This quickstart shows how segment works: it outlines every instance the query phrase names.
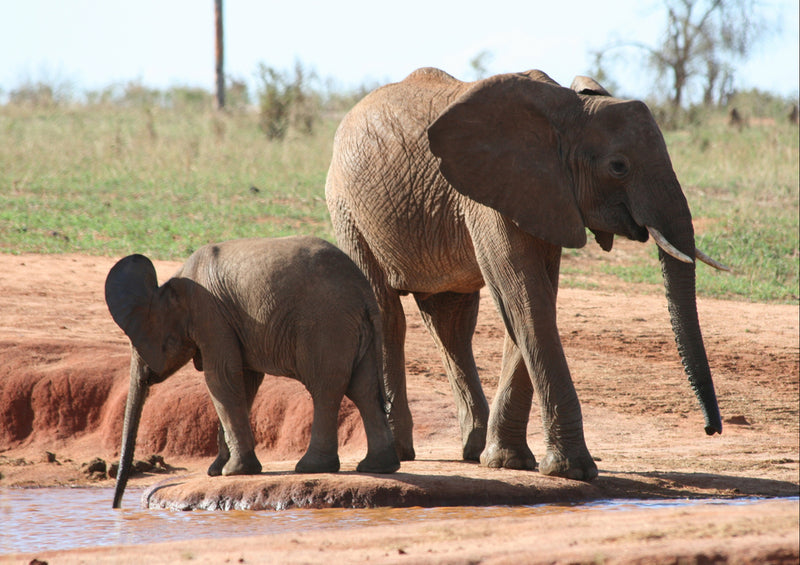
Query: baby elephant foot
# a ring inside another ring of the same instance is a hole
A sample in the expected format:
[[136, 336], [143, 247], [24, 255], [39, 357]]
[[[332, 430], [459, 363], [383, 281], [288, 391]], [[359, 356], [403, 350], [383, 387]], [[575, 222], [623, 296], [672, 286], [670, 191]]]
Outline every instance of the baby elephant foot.
[[229, 459], [229, 455], [224, 455], [220, 454], [208, 468], [207, 473], [210, 476], [218, 476], [222, 475], [224, 466], [225, 466]]
[[326, 457], [312, 456], [306, 453], [296, 465], [295, 470], [296, 473], [335, 473], [339, 471], [340, 467], [339, 455], [335, 455]]
[[545, 475], [556, 476], [575, 480], [590, 481], [597, 477], [598, 473], [598, 469], [592, 457], [587, 453], [570, 457], [548, 450], [540, 466], [540, 472]]
[[253, 475], [261, 473], [262, 467], [253, 450], [241, 455], [241, 458], [236, 458], [232, 457], [222, 468], [222, 475]]
[[369, 454], [359, 463], [356, 470], [363, 473], [374, 473], [379, 474], [392, 473], [396, 471], [400, 468], [400, 461], [394, 449], [393, 448], [381, 451], [378, 455]]
[[500, 447], [496, 445], [489, 445], [480, 456], [480, 461], [482, 465], [492, 468], [504, 468], [522, 470], [536, 470], [536, 461], [534, 456], [527, 445], [515, 448], [505, 447]]

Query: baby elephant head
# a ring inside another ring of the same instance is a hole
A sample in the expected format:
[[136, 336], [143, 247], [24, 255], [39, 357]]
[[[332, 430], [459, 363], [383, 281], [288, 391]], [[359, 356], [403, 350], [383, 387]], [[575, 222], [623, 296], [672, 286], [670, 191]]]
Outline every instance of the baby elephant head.
[[133, 347], [149, 369], [148, 380], [150, 384], [162, 381], [185, 365], [195, 354], [197, 348], [189, 336], [189, 309], [188, 302], [191, 280], [174, 278], [159, 287], [154, 266], [147, 257], [136, 254], [121, 259], [110, 271], [106, 281], [105, 290], [106, 301], [112, 317], [129, 338]]
[[130, 386], [126, 405], [122, 444], [113, 507], [119, 508], [132, 464], [137, 433], [144, 402], [151, 384], [161, 382], [188, 362], [196, 352], [196, 345], [188, 338], [189, 310], [188, 303], [191, 281], [184, 279], [172, 279], [159, 288], [154, 266], [150, 260], [141, 255], [131, 255], [119, 261], [110, 271], [105, 284], [106, 301], [113, 318], [130, 339], [132, 345], [130, 375]]

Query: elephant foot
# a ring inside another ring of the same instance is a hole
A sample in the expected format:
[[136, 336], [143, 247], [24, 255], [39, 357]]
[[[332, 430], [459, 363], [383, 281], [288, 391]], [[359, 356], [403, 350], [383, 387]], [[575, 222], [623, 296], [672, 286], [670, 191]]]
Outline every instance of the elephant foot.
[[548, 450], [540, 466], [540, 473], [548, 475], [589, 482], [598, 476], [598, 470], [596, 464], [588, 452], [584, 454], [572, 457], [566, 457], [561, 454]]
[[[240, 458], [232, 458], [223, 466], [221, 474], [225, 476], [234, 475], [253, 475], [261, 473], [262, 467], [253, 450], [249, 451]], [[216, 460], [209, 469], [209, 475], [216, 462]]]
[[374, 473], [381, 474], [392, 473], [396, 471], [400, 468], [400, 461], [394, 449], [386, 449], [375, 455], [368, 453], [366, 457], [359, 463], [356, 470], [363, 473]]
[[339, 471], [340, 467], [340, 463], [338, 455], [327, 457], [312, 456], [306, 453], [295, 466], [295, 473], [335, 473]]
[[467, 461], [479, 461], [486, 444], [486, 428], [476, 428], [471, 430], [463, 444], [462, 455], [463, 459]]
[[225, 466], [229, 459], [229, 456], [224, 456], [220, 454], [209, 467], [207, 471], [208, 476], [218, 476], [222, 475], [224, 466]]
[[389, 424], [394, 442], [394, 447], [397, 455], [400, 461], [413, 461], [415, 458], [415, 452], [413, 444], [413, 436], [412, 432], [413, 428], [409, 413], [408, 418], [401, 420], [393, 419], [391, 414], [389, 418]]
[[396, 454], [400, 461], [413, 461], [415, 458], [415, 451], [413, 446], [413, 442], [409, 437], [409, 441], [402, 441], [398, 439], [396, 435], [395, 436], [394, 446]]
[[480, 463], [486, 467], [495, 468], [504, 468], [520, 470], [536, 470], [537, 465], [535, 457], [526, 445], [517, 448], [501, 447], [494, 445], [489, 445], [480, 456]]

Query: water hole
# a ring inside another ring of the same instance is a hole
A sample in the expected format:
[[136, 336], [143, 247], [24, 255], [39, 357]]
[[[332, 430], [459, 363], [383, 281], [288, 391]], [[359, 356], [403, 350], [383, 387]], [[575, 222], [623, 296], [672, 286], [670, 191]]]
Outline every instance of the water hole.
[[618, 511], [636, 508], [654, 508], [695, 504], [752, 504], [764, 499], [704, 500], [636, 500], [606, 501], [577, 504], [522, 506], [346, 509], [294, 509], [270, 512], [236, 511], [193, 511], [147, 510], [140, 507], [141, 489], [128, 489], [121, 511], [111, 509], [113, 488], [0, 488], [0, 554], [36, 552], [98, 546], [143, 544], [192, 539], [252, 536], [333, 528], [357, 528], [366, 526], [453, 518], [532, 517], [558, 512], [605, 511]]

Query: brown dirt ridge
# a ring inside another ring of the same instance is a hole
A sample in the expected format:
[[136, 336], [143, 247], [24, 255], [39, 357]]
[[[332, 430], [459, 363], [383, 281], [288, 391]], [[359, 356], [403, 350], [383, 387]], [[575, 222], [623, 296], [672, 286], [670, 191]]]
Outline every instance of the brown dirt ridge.
[[[756, 498], [795, 497], [800, 494], [800, 341], [798, 306], [699, 299], [698, 308], [723, 418], [724, 434], [707, 438], [697, 403], [683, 374], [670, 329], [663, 291], [597, 278], [600, 290], [561, 289], [558, 325], [582, 405], [587, 444], [598, 463], [600, 477], [589, 484], [516, 471], [488, 469], [461, 461], [455, 409], [439, 356], [410, 298], [404, 301], [408, 319], [407, 364], [409, 396], [414, 417], [417, 461], [404, 463], [397, 474], [381, 477], [353, 472], [367, 445], [356, 409], [345, 400], [340, 416], [340, 474], [297, 476], [290, 471], [307, 446], [311, 421], [310, 397], [298, 382], [267, 376], [257, 396], [252, 419], [264, 472], [256, 477], [207, 478], [204, 472], [216, 450], [216, 418], [201, 375], [189, 366], [152, 390], [143, 414], [136, 454], [143, 471], [128, 486], [150, 486], [142, 500], [151, 507], [224, 509], [229, 508], [271, 509], [302, 507], [513, 505], [605, 499]], [[354, 532], [330, 531], [215, 541], [211, 550], [196, 551], [197, 541], [0, 557], [0, 562], [30, 562], [34, 557], [56, 563], [180, 562], [191, 548], [193, 563], [244, 562], [519, 563], [799, 563], [800, 510], [796, 497], [746, 505], [694, 505], [683, 508], [642, 508], [609, 516], [589, 509], [555, 515], [476, 520], [451, 518], [418, 524], [367, 527]], [[65, 486], [113, 486], [109, 472], [118, 455], [128, 377], [129, 342], [109, 317], [103, 298], [103, 281], [115, 259], [77, 255], [0, 255], [0, 445], [0, 487]], [[500, 365], [503, 329], [489, 298], [484, 296], [473, 348], [488, 399], [493, 396]], [[529, 446], [541, 458], [544, 446], [536, 407], [528, 428]], [[156, 262], [164, 278], [177, 269], [178, 262]]]

